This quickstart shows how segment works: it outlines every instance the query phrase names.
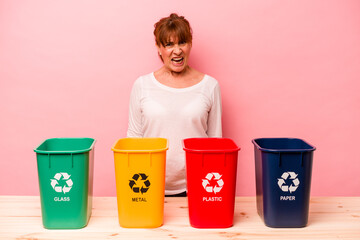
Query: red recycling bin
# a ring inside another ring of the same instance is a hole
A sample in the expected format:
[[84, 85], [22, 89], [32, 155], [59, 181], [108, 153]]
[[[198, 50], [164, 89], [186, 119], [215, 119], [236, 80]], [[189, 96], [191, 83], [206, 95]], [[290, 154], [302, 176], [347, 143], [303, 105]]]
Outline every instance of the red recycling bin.
[[233, 224], [235, 197], [236, 182], [237, 162], [238, 152], [240, 149], [231, 139], [225, 138], [189, 138], [183, 140], [183, 148], [186, 154], [186, 162], [187, 182], [188, 196], [189, 218], [191, 226], [197, 228], [224, 228], [231, 227]]

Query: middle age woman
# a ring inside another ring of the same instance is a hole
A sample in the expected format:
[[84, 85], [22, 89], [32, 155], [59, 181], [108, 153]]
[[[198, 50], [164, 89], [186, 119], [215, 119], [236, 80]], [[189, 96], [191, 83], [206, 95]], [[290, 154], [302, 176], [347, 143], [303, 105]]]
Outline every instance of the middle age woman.
[[189, 64], [189, 59], [192, 46], [192, 30], [188, 21], [182, 16], [173, 13], [161, 19], [155, 25], [154, 33], [157, 50], [163, 65], [160, 69], [138, 78], [135, 82], [132, 89], [129, 108], [129, 120], [127, 137], [160, 137], [169, 139], [169, 149], [167, 153], [165, 187], [165, 195], [170, 196], [186, 196], [185, 154], [182, 148], [182, 139], [193, 137], [222, 137], [222, 124], [221, 120], [222, 114], [220, 88], [216, 79], [193, 68]]

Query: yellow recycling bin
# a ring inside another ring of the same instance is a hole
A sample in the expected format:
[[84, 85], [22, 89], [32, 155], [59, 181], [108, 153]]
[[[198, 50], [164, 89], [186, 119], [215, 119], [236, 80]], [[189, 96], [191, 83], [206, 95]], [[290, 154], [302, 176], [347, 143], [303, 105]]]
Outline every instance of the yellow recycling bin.
[[124, 138], [116, 141], [112, 148], [114, 152], [116, 183], [117, 192], [118, 214], [120, 226], [128, 228], [154, 228], [163, 225], [164, 205], [165, 177], [166, 153], [168, 149], [168, 143], [167, 139], [161, 138]]

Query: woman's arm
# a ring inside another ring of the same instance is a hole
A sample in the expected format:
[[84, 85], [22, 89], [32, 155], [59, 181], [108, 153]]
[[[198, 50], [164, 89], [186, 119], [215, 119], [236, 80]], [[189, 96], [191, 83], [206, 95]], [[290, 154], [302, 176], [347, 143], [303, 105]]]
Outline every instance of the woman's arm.
[[127, 137], [143, 137], [142, 127], [142, 123], [141, 102], [141, 83], [140, 79], [137, 79], [133, 85], [130, 97], [129, 106], [129, 119], [128, 124]]
[[208, 137], [222, 137], [222, 111], [221, 94], [220, 87], [218, 83], [216, 83], [212, 93], [212, 104], [208, 117], [208, 128], [207, 133]]

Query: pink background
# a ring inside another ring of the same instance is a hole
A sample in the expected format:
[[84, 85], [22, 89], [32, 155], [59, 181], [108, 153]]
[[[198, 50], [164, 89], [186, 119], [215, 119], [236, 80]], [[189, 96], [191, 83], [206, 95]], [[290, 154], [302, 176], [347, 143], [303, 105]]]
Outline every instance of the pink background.
[[358, 144], [360, 132], [360, 1], [352, 0], [257, 1], [247, 0], [213, 1], [209, 0], [157, 1], [42, 1], [38, 0], [20, 1], [2, 0], [0, 4], [0, 147], [0, 195], [39, 195], [35, 153], [33, 149], [45, 139], [56, 137], [92, 137], [96, 139], [95, 156], [94, 195], [99, 196], [116, 196], [112, 144], [118, 139], [126, 136], [129, 92], [136, 77], [158, 69], [162, 65], [157, 55], [152, 32], [154, 23], [160, 18], [174, 12], [184, 15], [192, 24], [194, 36], [190, 65], [216, 78], [222, 87], [224, 136], [233, 139], [242, 149], [239, 153], [237, 195], [255, 195], [254, 161], [252, 139], [260, 137], [295, 137], [303, 139], [315, 146], [312, 187], [312, 196], [360, 196], [360, 166]]

